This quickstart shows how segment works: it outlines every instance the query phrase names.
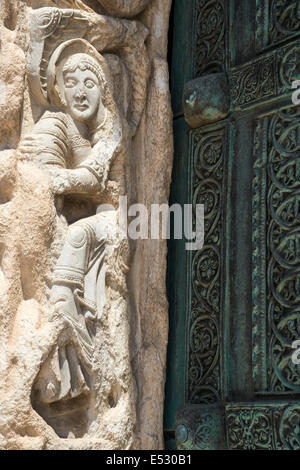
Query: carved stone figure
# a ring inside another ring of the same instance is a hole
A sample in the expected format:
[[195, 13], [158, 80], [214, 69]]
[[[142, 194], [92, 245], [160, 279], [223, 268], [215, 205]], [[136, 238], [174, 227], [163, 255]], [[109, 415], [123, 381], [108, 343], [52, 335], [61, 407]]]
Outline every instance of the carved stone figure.
[[[84, 40], [72, 41], [62, 44], [54, 54], [49, 65], [49, 84], [53, 101], [59, 99], [66, 112], [47, 112], [36, 125], [32, 136], [27, 139], [27, 145], [31, 142], [31, 155], [37, 157], [40, 164], [56, 168], [52, 170], [53, 188], [56, 195], [84, 193], [88, 194], [97, 191], [97, 186], [104, 187], [111, 164], [116, 155], [122, 136], [121, 124], [108, 84], [108, 69], [104, 59]], [[54, 385], [52, 381], [47, 386], [45, 391], [41, 390], [41, 399], [50, 402], [69, 396], [74, 397], [89, 389], [86, 369], [91, 367], [93, 344], [92, 323], [105, 297], [105, 280], [101, 270], [103, 263], [106, 239], [109, 235], [109, 231], [105, 225], [111, 225], [103, 216], [101, 220], [93, 220], [77, 223], [69, 229], [64, 247], [55, 269], [52, 283], [51, 300], [53, 306], [69, 325], [73, 343], [77, 343], [77, 349], [65, 339], [59, 348], [56, 359], [60, 370], [60, 384]], [[92, 269], [93, 276], [88, 277], [87, 288], [91, 294], [89, 300], [85, 294], [85, 275]], [[35, 147], [38, 142], [39, 150], [35, 152]], [[81, 365], [78, 354], [85, 365]], [[81, 49], [86, 52], [73, 52]], [[97, 305], [97, 293], [100, 298]], [[113, 132], [113, 143], [110, 136]], [[98, 279], [103, 282], [99, 285]], [[59, 362], [63, 364], [60, 369]]]
[[[53, 53], [48, 68], [48, 92], [53, 104], [59, 106], [58, 110], [47, 110], [34, 127], [32, 133], [24, 139], [19, 149], [23, 160], [29, 159], [50, 174], [52, 191], [56, 196], [56, 208], [63, 213], [64, 205], [63, 197], [67, 194], [94, 198], [95, 202], [110, 203], [110, 210], [104, 210], [91, 217], [82, 219], [68, 227], [61, 253], [55, 265], [50, 288], [50, 315], [63, 321], [64, 326], [50, 355], [46, 360], [36, 381], [34, 389], [34, 402], [42, 415], [49, 419], [41, 405], [76, 398], [89, 392], [93, 387], [93, 376], [94, 336], [106, 302], [106, 261], [108, 244], [116, 248], [127, 241], [118, 238], [118, 195], [124, 194], [124, 160], [127, 152], [128, 126], [123, 122], [112, 95], [110, 73], [105, 59], [84, 39], [64, 41]], [[114, 189], [114, 194], [107, 188], [108, 176]]]
[[[159, 1], [137, 0], [122, 2], [67, 0], [17, 0], [15, 22], [0, 24], [0, 32], [14, 40], [26, 61], [26, 81], [23, 66], [15, 82], [22, 84], [16, 92], [15, 120], [21, 124], [5, 133], [0, 123], [0, 135], [5, 135], [5, 142], [1, 141], [0, 166], [1, 197], [0, 216], [0, 449], [120, 449], [163, 448], [162, 419], [167, 329], [167, 305], [164, 286], [166, 242], [143, 245], [140, 241], [129, 242], [120, 229], [119, 196], [128, 196], [128, 202], [153, 203], [153, 193], [159, 190], [158, 203], [167, 202], [171, 169], [171, 118], [166, 59], [167, 20], [171, 1], [161, 6]], [[152, 274], [147, 273], [150, 260], [158, 265]], [[1, 90], [7, 91], [6, 83], [0, 82]], [[8, 104], [1, 101], [0, 113]], [[5, 10], [10, 0], [4, 0], [2, 6]]]

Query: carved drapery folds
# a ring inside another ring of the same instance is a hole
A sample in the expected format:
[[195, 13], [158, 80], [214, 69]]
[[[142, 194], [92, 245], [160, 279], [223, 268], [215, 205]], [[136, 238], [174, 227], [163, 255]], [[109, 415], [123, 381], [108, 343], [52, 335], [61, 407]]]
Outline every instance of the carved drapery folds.
[[[0, 435], [0, 448], [80, 449], [90, 448], [99, 449], [162, 448], [162, 423], [165, 356], [167, 336], [167, 308], [164, 289], [163, 282], [154, 282], [156, 295], [140, 301], [142, 285], [148, 282], [147, 263], [149, 248], [143, 247], [144, 260], [140, 258], [140, 242], [130, 242], [120, 227], [120, 196], [148, 204], [153, 194], [153, 172], [146, 171], [146, 161], [154, 158], [159, 176], [156, 181], [159, 188], [161, 177], [166, 187], [161, 202], [167, 202], [171, 169], [171, 116], [166, 59], [166, 46], [170, 2], [140, 0], [91, 2], [76, 0], [44, 1], [42, 5], [20, 1], [14, 33], [3, 25], [3, 32], [18, 44], [27, 61], [19, 80], [24, 82], [17, 110], [21, 127], [3, 143], [0, 166], [3, 185], [0, 210], [1, 250], [1, 314], [0, 415], [4, 425]], [[164, 242], [152, 259], [160, 263], [155, 276], [164, 279], [165, 265], [160, 260], [166, 249]], [[158, 19], [162, 27], [148, 48], [145, 40], [154, 33]], [[151, 321], [162, 328], [162, 337], [157, 339]], [[148, 310], [160, 312], [160, 319], [149, 317]], [[154, 114], [164, 116], [163, 122], [153, 118]], [[155, 148], [152, 144], [152, 135], [156, 135]], [[147, 317], [147, 332], [143, 325]], [[154, 370], [158, 380], [153, 381]]]

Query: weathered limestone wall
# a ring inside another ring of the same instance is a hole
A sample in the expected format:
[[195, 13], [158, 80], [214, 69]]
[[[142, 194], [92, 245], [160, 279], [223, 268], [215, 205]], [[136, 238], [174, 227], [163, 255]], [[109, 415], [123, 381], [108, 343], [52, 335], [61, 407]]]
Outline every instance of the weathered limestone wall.
[[[168, 327], [168, 309], [165, 287], [166, 263], [166, 242], [162, 240], [130, 240], [123, 237], [119, 229], [120, 213], [119, 196], [128, 196], [128, 205], [141, 202], [150, 210], [151, 204], [168, 202], [173, 153], [172, 125], [167, 62], [167, 37], [171, 0], [1, 0], [0, 5], [0, 347], [0, 449], [163, 449], [163, 409]], [[110, 204], [109, 210], [100, 209], [100, 204]]]

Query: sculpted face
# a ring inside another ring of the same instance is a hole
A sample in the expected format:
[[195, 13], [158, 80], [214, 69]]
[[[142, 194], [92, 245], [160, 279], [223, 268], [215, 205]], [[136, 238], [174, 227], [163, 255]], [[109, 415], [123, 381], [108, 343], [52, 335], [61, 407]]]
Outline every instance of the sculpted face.
[[79, 67], [72, 71], [67, 71], [64, 75], [64, 89], [67, 106], [69, 112], [73, 118], [81, 122], [93, 120], [97, 113], [101, 99], [101, 90], [99, 81], [96, 75], [91, 70], [87, 69], [83, 70]]

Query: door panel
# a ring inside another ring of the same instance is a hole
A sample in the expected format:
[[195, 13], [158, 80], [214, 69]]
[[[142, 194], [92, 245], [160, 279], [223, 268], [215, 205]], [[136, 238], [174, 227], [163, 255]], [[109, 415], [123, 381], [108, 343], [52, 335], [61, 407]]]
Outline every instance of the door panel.
[[[300, 368], [291, 361], [293, 340], [300, 339], [300, 166], [299, 161], [300, 139], [300, 111], [291, 102], [291, 83], [300, 76], [300, 3], [292, 0], [193, 0], [183, 8], [181, 0], [175, 0], [171, 72], [174, 114], [175, 156], [171, 202], [205, 204], [205, 243], [201, 251], [186, 252], [182, 241], [171, 241], [169, 248], [169, 266], [170, 332], [166, 397], [166, 433], [171, 443], [175, 431], [178, 449], [201, 449], [289, 449], [300, 448], [300, 437], [296, 429], [300, 422]], [[190, 131], [183, 117], [184, 106], [180, 105], [184, 83], [192, 79], [224, 71], [228, 77], [228, 93], [231, 102], [230, 113], [226, 119]]]

